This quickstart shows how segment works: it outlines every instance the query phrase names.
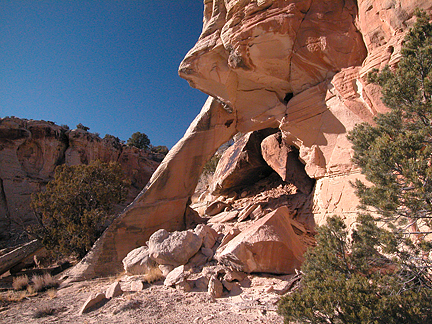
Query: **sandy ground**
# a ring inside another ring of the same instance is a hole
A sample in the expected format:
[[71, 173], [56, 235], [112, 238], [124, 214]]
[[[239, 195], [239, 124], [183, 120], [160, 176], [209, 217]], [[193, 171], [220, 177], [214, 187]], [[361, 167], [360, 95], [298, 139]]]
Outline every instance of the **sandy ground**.
[[[4, 291], [0, 293], [0, 323], [156, 323], [160, 324], [177, 323], [204, 323], [219, 324], [268, 323], [283, 324], [283, 319], [275, 312], [280, 296], [273, 290], [288, 282], [275, 277], [250, 277], [250, 287], [242, 287], [242, 292], [235, 295], [226, 293], [224, 297], [215, 299], [210, 297], [207, 292], [185, 292], [172, 288], [164, 286], [162, 282], [157, 282], [151, 285], [146, 283], [142, 291], [131, 291], [131, 277], [125, 276], [119, 278], [109, 278], [64, 284], [56, 291], [40, 293], [36, 296], [27, 297], [18, 302], [11, 302], [5, 301], [12, 291]], [[124, 293], [109, 300], [100, 307], [86, 314], [80, 315], [80, 310], [90, 295], [104, 291], [115, 281], [119, 281]]]

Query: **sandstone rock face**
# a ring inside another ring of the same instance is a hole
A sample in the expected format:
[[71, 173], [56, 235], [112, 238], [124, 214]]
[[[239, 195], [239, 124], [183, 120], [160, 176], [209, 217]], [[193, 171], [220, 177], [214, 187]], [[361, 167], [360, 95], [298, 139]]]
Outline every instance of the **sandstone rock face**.
[[288, 208], [284, 207], [280, 208], [262, 218], [249, 227], [234, 238], [227, 244], [218, 250], [215, 257], [219, 262], [230, 266], [239, 271], [243, 271], [248, 273], [255, 272], [266, 272], [284, 274], [293, 273], [295, 269], [299, 269], [302, 261], [305, 248], [299, 237], [294, 231], [293, 227], [296, 222], [292, 220]]
[[267, 164], [275, 171], [276, 171], [284, 182], [292, 183], [294, 185], [301, 191], [307, 194], [311, 192], [314, 184], [314, 181], [307, 176], [304, 169], [304, 165], [298, 160], [298, 151], [295, 147], [286, 145], [283, 141], [281, 132], [267, 137], [261, 142], [261, 148], [263, 157]]
[[[184, 224], [184, 215], [204, 164], [213, 155], [217, 148], [239, 132], [246, 134], [252, 131], [270, 128], [279, 129], [281, 133], [279, 152], [267, 161], [284, 178], [284, 171], [279, 169], [278, 164], [282, 166], [290, 148], [295, 147], [305, 171], [316, 183], [307, 203], [303, 199], [296, 218], [309, 228], [323, 223], [328, 215], [341, 215], [350, 223], [358, 202], [350, 185], [351, 180], [361, 177], [360, 172], [351, 162], [352, 150], [346, 135], [357, 123], [371, 122], [374, 115], [386, 110], [380, 101], [379, 87], [367, 83], [365, 75], [373, 68], [396, 63], [400, 56], [400, 45], [404, 34], [413, 21], [413, 9], [418, 6], [431, 12], [432, 4], [425, 0], [382, 1], [378, 0], [277, 0], [273, 1], [217, 0], [205, 0], [204, 5], [203, 31], [195, 46], [189, 52], [179, 67], [179, 74], [193, 86], [211, 96], [185, 135], [171, 152], [153, 176], [149, 184], [126, 211], [122, 213], [95, 246], [85, 261], [76, 268], [78, 276], [92, 276], [106, 272], [107, 265], [116, 265], [131, 249], [141, 245], [157, 229], [179, 230]], [[273, 202], [268, 200], [259, 213], [264, 219]], [[29, 168], [38, 168], [37, 162]], [[279, 197], [276, 206], [281, 206]]]
[[250, 132], [234, 143], [222, 156], [217, 166], [213, 180], [212, 189], [212, 193], [224, 193], [230, 190], [249, 184], [256, 179], [261, 179], [269, 175], [271, 171], [271, 169], [265, 162], [261, 154], [260, 144], [262, 140], [263, 136], [260, 132]]
[[31, 194], [42, 189], [53, 177], [55, 167], [61, 164], [74, 165], [91, 162], [99, 158], [104, 162], [115, 161], [119, 162], [132, 183], [128, 203], [132, 200], [144, 186], [159, 164], [154, 154], [136, 148], [123, 145], [115, 138], [111, 136], [107, 136], [103, 139], [96, 135], [80, 129], [72, 130], [45, 121], [27, 120], [12, 117], [0, 119], [0, 240], [8, 239], [11, 233], [22, 231], [15, 226], [15, 222], [21, 223], [25, 226], [31, 225], [35, 220], [29, 205]]

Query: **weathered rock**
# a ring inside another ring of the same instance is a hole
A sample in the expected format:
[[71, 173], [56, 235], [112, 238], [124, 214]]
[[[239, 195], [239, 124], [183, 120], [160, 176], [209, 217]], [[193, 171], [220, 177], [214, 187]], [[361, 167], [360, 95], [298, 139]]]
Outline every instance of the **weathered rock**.
[[228, 270], [230, 271], [227, 271], [224, 277], [224, 280], [229, 282], [236, 281], [240, 282], [241, 281], [246, 277], [247, 277], [247, 275], [246, 273], [233, 270]]
[[223, 223], [231, 221], [237, 218], [239, 211], [237, 210], [230, 210], [232, 211], [223, 212], [217, 215], [212, 217], [209, 221], [211, 223]]
[[123, 292], [123, 291], [119, 283], [119, 282], [116, 281], [108, 287], [105, 293], [107, 299], [110, 299], [118, 296], [124, 293]]
[[253, 224], [230, 241], [224, 246], [217, 250], [215, 257], [218, 261], [234, 268], [248, 273], [255, 272], [264, 272], [282, 274], [286, 274], [293, 273], [295, 269], [299, 269], [303, 258], [303, 254], [306, 250], [306, 246], [301, 241], [293, 229], [291, 217], [288, 208], [284, 206], [265, 216]]
[[70, 272], [69, 276], [75, 280], [110, 274], [119, 271], [121, 267], [121, 261], [132, 249], [144, 245], [151, 235], [159, 229], [164, 228], [169, 231], [182, 230], [185, 226], [184, 221], [185, 211], [196, 186], [201, 172], [205, 164], [214, 154], [219, 147], [237, 133], [235, 118], [222, 104], [213, 98], [208, 98], [200, 113], [191, 124], [183, 138], [172, 148], [147, 185], [131, 205], [121, 213], [104, 233], [84, 259]]
[[189, 274], [186, 270], [185, 266], [181, 265], [172, 270], [166, 277], [164, 281], [164, 285], [170, 287], [178, 284], [185, 281], [188, 278]]
[[[417, 6], [431, 11], [430, 1], [331, 0], [243, 1], [214, 1], [205, 1], [203, 29], [197, 43], [180, 65], [179, 74], [193, 86], [212, 96], [186, 133], [154, 175], [146, 188], [135, 201], [112, 225], [77, 269], [81, 276], [90, 276], [116, 270], [120, 261], [131, 249], [143, 245], [153, 232], [163, 227], [169, 230], [180, 230], [184, 225], [184, 215], [204, 164], [215, 152], [218, 147], [239, 132], [247, 133], [268, 128], [279, 128], [287, 145], [299, 148], [299, 157], [309, 177], [318, 180], [308, 210], [301, 213], [305, 223], [314, 224], [313, 216], [324, 220], [327, 214], [326, 205], [333, 206], [334, 213], [344, 216], [349, 223], [356, 211], [356, 204], [351, 198], [352, 188], [348, 188], [349, 180], [360, 177], [359, 171], [351, 162], [352, 150], [346, 135], [356, 124], [371, 120], [374, 115], [384, 109], [379, 99], [379, 88], [366, 82], [365, 75], [374, 67], [381, 67], [386, 64], [395, 64], [400, 56], [400, 45], [404, 34], [412, 22], [413, 8]], [[331, 193], [326, 191], [335, 180], [339, 183]], [[218, 181], [218, 190], [230, 187], [221, 187]]]
[[208, 294], [213, 297], [215, 298], [219, 298], [222, 297], [223, 293], [223, 286], [221, 282], [217, 277], [213, 276], [212, 276], [209, 281], [208, 288]]
[[209, 260], [211, 260], [214, 254], [213, 250], [209, 248], [203, 247], [201, 249], [201, 253], [205, 255], [208, 259]]
[[174, 266], [170, 265], [159, 265], [158, 267], [160, 271], [161, 271], [163, 276], [166, 277], [174, 268]]
[[190, 259], [188, 263], [191, 267], [199, 267], [204, 265], [209, 261], [211, 260], [214, 254], [212, 249], [206, 248], [204, 247]]
[[209, 257], [204, 254], [200, 251], [194, 255], [189, 261], [187, 264], [188, 265], [192, 267], [199, 267], [204, 265], [205, 264], [206, 264], [209, 259]]
[[92, 311], [104, 305], [108, 299], [106, 297], [104, 293], [96, 293], [98, 294], [93, 295], [95, 294], [90, 295], [84, 304], [79, 313], [79, 315], [81, 315]]
[[260, 204], [250, 204], [241, 211], [238, 216], [238, 222], [244, 221], [259, 205]]
[[194, 230], [195, 234], [202, 238], [202, 243], [203, 247], [210, 249], [214, 246], [215, 243], [218, 236], [217, 232], [212, 228], [210, 226], [203, 224], [199, 224]]
[[193, 279], [188, 279], [188, 281], [192, 286], [194, 288], [199, 291], [205, 292], [203, 291], [208, 291], [208, 286], [209, 280], [210, 278], [204, 275], [200, 274]]
[[306, 194], [310, 193], [312, 190], [314, 182], [306, 173], [304, 169], [304, 165], [299, 161], [298, 155], [298, 151], [295, 147], [287, 145], [283, 140], [280, 132], [267, 137], [262, 141], [261, 146], [263, 158], [270, 167], [279, 174], [283, 181], [294, 184], [297, 188], [297, 189]]
[[257, 181], [269, 175], [272, 170], [265, 162], [261, 154], [260, 144], [264, 136], [263, 132], [252, 132], [247, 134], [246, 134], [238, 140], [230, 147], [226, 150], [220, 159], [213, 178], [212, 188], [211, 189], [213, 193], [226, 193]]
[[175, 267], [186, 264], [190, 258], [198, 252], [202, 244], [202, 238], [197, 235], [191, 230], [185, 231], [168, 233], [166, 230], [162, 229], [153, 234], [149, 239], [148, 244], [150, 258], [157, 262], [158, 264], [171, 265]]
[[230, 205], [224, 202], [220, 201], [215, 201], [208, 206], [205, 211], [205, 214], [209, 216], [214, 216], [220, 213], [230, 207]]
[[153, 268], [157, 267], [157, 263], [149, 257], [149, 250], [147, 246], [143, 246], [138, 248], [137, 248], [128, 253], [126, 257], [122, 261], [124, 269], [128, 274], [134, 275], [145, 274], [149, 272]]
[[185, 215], [185, 226], [187, 229], [194, 228], [196, 225], [205, 223], [207, 220], [206, 218], [200, 217], [199, 213], [193, 209], [189, 206], [186, 208]]
[[142, 291], [144, 288], [144, 283], [143, 281], [139, 279], [135, 279], [130, 282], [130, 287], [131, 291]]
[[240, 234], [241, 231], [236, 227], [234, 227], [226, 234], [225, 235], [222, 239], [220, 246], [221, 247], [225, 245], [231, 240], [239, 234]]

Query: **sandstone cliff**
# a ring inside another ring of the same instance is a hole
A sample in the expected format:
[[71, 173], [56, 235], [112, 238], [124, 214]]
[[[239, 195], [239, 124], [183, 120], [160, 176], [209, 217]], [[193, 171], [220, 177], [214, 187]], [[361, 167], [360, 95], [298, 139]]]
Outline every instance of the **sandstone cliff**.
[[17, 239], [22, 231], [16, 223], [26, 226], [31, 225], [35, 220], [29, 205], [32, 193], [41, 190], [53, 177], [55, 167], [65, 163], [69, 165], [86, 164], [97, 159], [107, 162], [116, 161], [121, 164], [125, 173], [131, 181], [132, 185], [127, 203], [131, 202], [147, 182], [159, 164], [163, 156], [121, 144], [114, 136], [107, 136], [103, 139], [96, 135], [80, 129], [69, 130], [68, 128], [56, 125], [51, 122], [31, 120], [26, 120], [12, 117], [0, 119], [0, 241], [10, 240], [10, 244]]
[[[412, 23], [414, 8], [419, 7], [431, 12], [432, 4], [425, 0], [384, 1], [380, 0], [259, 0], [255, 1], [235, 0], [205, 0], [202, 35], [180, 65], [179, 74], [194, 87], [208, 94], [209, 98], [183, 137], [170, 152], [138, 197], [114, 222], [75, 271], [76, 276], [82, 277], [106, 274], [120, 267], [120, 261], [132, 248], [143, 245], [152, 233], [161, 228], [176, 230], [183, 228], [190, 213], [189, 205], [203, 167], [220, 145], [237, 134], [266, 129], [277, 129], [286, 152], [298, 149], [298, 160], [303, 164], [306, 175], [315, 181], [310, 200], [303, 201], [300, 221], [309, 229], [317, 224], [323, 224], [328, 215], [341, 214], [349, 224], [353, 220], [358, 201], [349, 182], [362, 176], [351, 161], [352, 149], [345, 135], [359, 122], [372, 122], [373, 115], [386, 110], [380, 100], [379, 87], [367, 83], [366, 74], [373, 69], [397, 63], [404, 34]], [[280, 169], [280, 159], [268, 163], [282, 178], [286, 176], [286, 170]], [[222, 217], [225, 221], [231, 221], [237, 217], [230, 214]]]

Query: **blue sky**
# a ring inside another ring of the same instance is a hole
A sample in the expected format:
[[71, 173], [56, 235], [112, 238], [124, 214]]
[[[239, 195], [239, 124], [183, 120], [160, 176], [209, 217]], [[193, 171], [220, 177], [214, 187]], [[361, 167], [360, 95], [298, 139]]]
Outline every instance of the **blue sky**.
[[135, 131], [146, 132], [153, 145], [164, 145], [171, 147], [182, 137], [189, 124], [198, 113], [207, 96], [192, 87], [177, 75], [179, 63], [198, 38], [202, 27], [202, 14], [203, 6], [201, 0], [178, 1], [166, 0], [153, 1], [147, 0], [96, 0], [92, 1], [76, 0], [71, 1], [61, 0], [0, 0], [0, 117], [11, 116], [52, 121], [58, 124], [65, 124], [73, 128], [79, 123], [89, 127], [91, 132], [98, 132], [102, 137], [108, 133], [126, 141]]

